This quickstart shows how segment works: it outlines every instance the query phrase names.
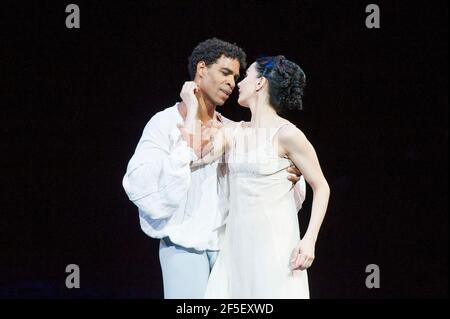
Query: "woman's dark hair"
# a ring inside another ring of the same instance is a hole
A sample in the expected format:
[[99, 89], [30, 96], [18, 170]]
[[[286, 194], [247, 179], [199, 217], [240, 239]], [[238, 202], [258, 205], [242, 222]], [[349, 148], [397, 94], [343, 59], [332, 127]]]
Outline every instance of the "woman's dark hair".
[[282, 113], [287, 110], [292, 110], [296, 109], [301, 110], [303, 109], [302, 99], [304, 94], [304, 88], [306, 84], [306, 76], [302, 69], [298, 65], [281, 55], [277, 56], [271, 57], [263, 57], [256, 60], [256, 68], [258, 75], [266, 78], [269, 83], [269, 101], [276, 111]]
[[246, 55], [244, 51], [239, 47], [235, 44], [230, 43], [216, 38], [212, 38], [204, 41], [200, 43], [195, 47], [188, 60], [188, 68], [190, 76], [192, 80], [195, 78], [197, 65], [199, 61], [204, 61], [207, 66], [208, 66], [214, 63], [223, 55], [229, 58], [239, 60], [240, 68], [245, 69], [246, 67]]

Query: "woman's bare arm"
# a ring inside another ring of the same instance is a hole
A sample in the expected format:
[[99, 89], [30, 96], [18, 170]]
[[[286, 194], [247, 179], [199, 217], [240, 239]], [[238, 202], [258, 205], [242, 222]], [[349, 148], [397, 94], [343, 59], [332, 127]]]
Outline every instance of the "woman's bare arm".
[[310, 221], [307, 230], [295, 252], [293, 253], [292, 264], [293, 268], [307, 269], [311, 264], [314, 258], [314, 251], [315, 243], [327, 209], [330, 192], [329, 186], [324, 176], [315, 150], [304, 134], [299, 129], [292, 125], [288, 125], [280, 130], [279, 135], [279, 141], [281, 148], [297, 167], [299, 168], [308, 184], [310, 185], [313, 191], [313, 201]]

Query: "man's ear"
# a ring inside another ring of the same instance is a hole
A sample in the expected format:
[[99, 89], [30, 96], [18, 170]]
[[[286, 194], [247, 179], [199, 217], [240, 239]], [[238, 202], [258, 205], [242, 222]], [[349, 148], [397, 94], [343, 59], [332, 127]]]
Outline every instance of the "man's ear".
[[203, 61], [199, 61], [197, 64], [196, 69], [196, 73], [199, 78], [203, 78], [205, 74], [206, 67], [206, 63]]

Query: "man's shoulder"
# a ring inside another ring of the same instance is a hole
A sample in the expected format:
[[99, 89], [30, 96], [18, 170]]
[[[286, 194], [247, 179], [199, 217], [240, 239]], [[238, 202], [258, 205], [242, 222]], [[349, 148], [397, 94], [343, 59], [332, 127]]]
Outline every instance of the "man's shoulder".
[[154, 127], [154, 126], [162, 128], [168, 126], [173, 127], [171, 126], [175, 126], [180, 120], [180, 117], [179, 112], [177, 107], [178, 103], [176, 103], [176, 104], [170, 107], [168, 107], [152, 115], [147, 124], [147, 126], [151, 126]]
[[173, 121], [178, 119], [178, 107], [177, 109], [178, 103], [174, 105], [166, 108], [156, 113], [151, 117], [150, 121]]
[[169, 133], [176, 125], [180, 120], [180, 118], [177, 107], [178, 103], [174, 105], [166, 108], [158, 112], [151, 116], [151, 117], [145, 126], [144, 130], [144, 134], [148, 134], [152, 132], [152, 134], [158, 132], [165, 134]]

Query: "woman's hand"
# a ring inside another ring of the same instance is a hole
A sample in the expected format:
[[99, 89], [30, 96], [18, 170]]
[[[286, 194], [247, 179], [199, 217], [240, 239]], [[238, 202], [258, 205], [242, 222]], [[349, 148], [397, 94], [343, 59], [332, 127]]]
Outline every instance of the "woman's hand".
[[290, 266], [292, 270], [304, 270], [310, 267], [314, 261], [315, 241], [305, 236], [294, 249], [291, 255]]
[[200, 120], [197, 120], [194, 126], [194, 132], [192, 132], [183, 125], [177, 123], [177, 126], [180, 131], [182, 138], [187, 144], [191, 148], [192, 148], [198, 158], [202, 158], [204, 155], [210, 151], [212, 147], [211, 140], [212, 135], [210, 133], [208, 129], [203, 129], [202, 125]]
[[185, 104], [187, 109], [187, 118], [194, 118], [195, 120], [198, 110], [199, 104], [198, 100], [197, 95], [200, 94], [198, 85], [194, 82], [192, 81], [189, 81], [185, 82], [180, 93], [180, 96], [182, 100]]

